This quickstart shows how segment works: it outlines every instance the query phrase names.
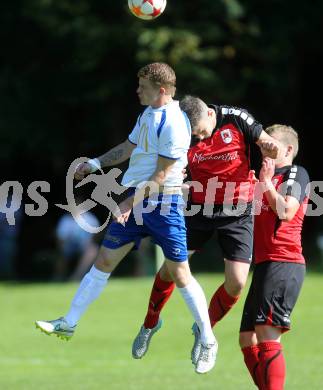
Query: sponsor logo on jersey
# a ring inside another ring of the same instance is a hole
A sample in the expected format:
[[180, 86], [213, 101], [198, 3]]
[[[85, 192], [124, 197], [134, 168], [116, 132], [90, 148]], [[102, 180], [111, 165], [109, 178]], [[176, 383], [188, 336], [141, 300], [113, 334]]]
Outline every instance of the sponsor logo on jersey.
[[225, 129], [223, 130], [222, 130], [220, 134], [221, 134], [222, 139], [224, 143], [229, 144], [231, 141], [232, 143], [232, 135], [230, 129]]
[[170, 141], [165, 144], [164, 145], [166, 149], [171, 149], [174, 145], [172, 141]]
[[192, 162], [198, 161], [196, 162], [200, 163], [204, 161], [213, 160], [230, 161], [234, 160], [238, 158], [238, 152], [236, 151], [232, 153], [217, 154], [205, 155], [202, 153], [196, 153], [194, 154]]

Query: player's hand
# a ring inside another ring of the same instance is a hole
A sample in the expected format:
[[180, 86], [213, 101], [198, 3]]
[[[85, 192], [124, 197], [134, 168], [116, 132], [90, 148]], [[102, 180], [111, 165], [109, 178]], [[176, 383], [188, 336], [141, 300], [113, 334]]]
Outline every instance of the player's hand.
[[276, 159], [278, 156], [279, 148], [279, 144], [275, 142], [269, 141], [262, 141], [260, 145], [259, 144], [263, 158], [269, 157], [272, 159]]
[[81, 180], [86, 176], [91, 173], [92, 173], [93, 169], [92, 165], [86, 162], [84, 163], [82, 163], [77, 166], [74, 174], [74, 178], [77, 180]]
[[274, 176], [275, 168], [275, 161], [272, 159], [268, 157], [265, 157], [262, 163], [261, 171], [260, 169], [259, 177], [261, 182], [271, 181], [272, 177]]
[[114, 219], [117, 223], [124, 224], [128, 221], [133, 205], [133, 197], [126, 199], [118, 205], [120, 212], [120, 214], [116, 216], [114, 216]]
[[248, 178], [250, 182], [250, 183], [254, 184], [258, 182], [259, 182], [259, 181], [256, 176], [255, 174], [255, 170], [250, 170], [249, 173]]
[[182, 192], [183, 196], [183, 198], [186, 202], [188, 199], [190, 190], [190, 186], [188, 184], [184, 183], [183, 183], [181, 187]]
[[[188, 184], [184, 183], [182, 183], [181, 190], [182, 188], [183, 197], [184, 199], [188, 199], [189, 192], [190, 190], [190, 186]], [[184, 181], [187, 177], [187, 173], [185, 172], [187, 172], [186, 168], [183, 168], [182, 172]]]

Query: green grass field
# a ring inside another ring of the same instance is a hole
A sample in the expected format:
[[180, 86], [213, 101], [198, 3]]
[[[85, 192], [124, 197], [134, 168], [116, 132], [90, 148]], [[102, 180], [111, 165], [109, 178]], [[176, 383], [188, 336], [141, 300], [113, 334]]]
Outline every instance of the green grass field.
[[[142, 323], [153, 278], [137, 279], [113, 279], [98, 301], [93, 304], [83, 318], [73, 339], [67, 343], [53, 336], [47, 336], [34, 328], [34, 319], [52, 319], [65, 314], [77, 284], [0, 284], [2, 314], [0, 358], [0, 390], [77, 389], [168, 390], [174, 389], [193, 390], [203, 389], [240, 390], [254, 388], [247, 373], [238, 345], [238, 333], [241, 311], [245, 295], [232, 311], [217, 327], [215, 331], [219, 342], [218, 360], [215, 369], [207, 375], [200, 376], [195, 373], [190, 361], [192, 339], [190, 328], [192, 321], [180, 295], [176, 291], [163, 312], [164, 325], [160, 332], [154, 336], [149, 353], [141, 360], [134, 360], [131, 356], [132, 341]], [[284, 336], [285, 353], [288, 372], [286, 390], [306, 389], [310, 390], [323, 389], [323, 314], [323, 275], [308, 274], [297, 306], [292, 317], [293, 330]], [[209, 298], [222, 279], [222, 275], [196, 275]]]

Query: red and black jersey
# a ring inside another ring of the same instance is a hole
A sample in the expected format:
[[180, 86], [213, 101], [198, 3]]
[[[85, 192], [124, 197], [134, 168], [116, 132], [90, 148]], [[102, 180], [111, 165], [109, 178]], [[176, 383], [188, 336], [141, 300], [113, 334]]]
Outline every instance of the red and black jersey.
[[[188, 164], [192, 180], [202, 184], [203, 190], [200, 192], [193, 188], [191, 190], [191, 199], [192, 203], [202, 204], [206, 203], [213, 204], [235, 204], [239, 202], [250, 202], [253, 198], [254, 186], [250, 173], [250, 165], [249, 154], [250, 144], [254, 143], [258, 140], [263, 129], [262, 125], [255, 120], [247, 111], [243, 109], [225, 106], [210, 106], [209, 107], [214, 109], [216, 113], [217, 125], [210, 137], [200, 141], [189, 149], [188, 154]], [[215, 185], [214, 180], [208, 181], [215, 178], [218, 180], [217, 189], [211, 187]]]
[[272, 181], [278, 192], [284, 196], [287, 195], [295, 197], [300, 202], [300, 207], [291, 221], [282, 221], [271, 208], [267, 200], [265, 194], [262, 198], [261, 209], [260, 214], [255, 216], [254, 237], [254, 260], [255, 264], [267, 261], [292, 262], [305, 264], [305, 260], [302, 254], [301, 235], [302, 227], [308, 201], [309, 183], [309, 177], [307, 171], [301, 166], [293, 165], [276, 169]]

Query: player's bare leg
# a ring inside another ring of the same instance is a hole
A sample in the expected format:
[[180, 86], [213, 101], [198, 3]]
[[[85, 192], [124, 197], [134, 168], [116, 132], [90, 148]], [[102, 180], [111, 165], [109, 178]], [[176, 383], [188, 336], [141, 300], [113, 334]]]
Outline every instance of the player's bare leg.
[[117, 249], [111, 249], [101, 246], [96, 260], [90, 271], [84, 276], [76, 293], [72, 301], [70, 309], [66, 315], [56, 320], [44, 321], [36, 321], [36, 327], [38, 328], [48, 335], [54, 334], [61, 338], [70, 339], [74, 334], [77, 323], [90, 304], [101, 294], [105, 287], [112, 272], [120, 262], [133, 247], [135, 243], [129, 243]]
[[228, 294], [232, 296], [239, 296], [246, 284], [250, 268], [250, 264], [242, 261], [235, 261], [224, 259], [225, 265], [225, 279], [224, 286]]
[[[148, 350], [152, 336], [160, 329], [162, 322], [159, 317], [162, 309], [170, 297], [175, 286], [173, 280], [174, 276], [172, 276], [171, 271], [167, 265], [168, 265], [172, 268], [174, 262], [169, 260], [169, 263], [164, 263], [157, 274], [153, 286], [150, 297], [147, 314], [144, 323], [141, 327], [138, 334], [134, 340], [132, 348], [132, 354], [134, 358], [139, 359], [143, 357]], [[201, 351], [201, 336], [199, 328], [196, 322], [193, 325], [192, 329], [194, 337], [194, 344], [191, 353], [192, 362], [196, 365]], [[183, 280], [183, 271], [180, 267], [179, 272], [179, 287], [183, 286], [183, 288], [189, 279]], [[189, 251], [189, 258], [193, 255], [194, 251]]]
[[213, 328], [218, 321], [222, 319], [238, 300], [241, 293], [247, 281], [250, 264], [245, 262], [239, 261], [233, 261], [225, 259], [225, 281], [218, 289], [214, 294], [210, 302], [209, 309], [210, 320]]
[[167, 268], [193, 316], [200, 331], [201, 347], [195, 370], [198, 373], [205, 373], [212, 369], [215, 363], [217, 350], [217, 343], [212, 331], [209, 319], [206, 299], [203, 290], [196, 280], [191, 274], [188, 261], [182, 262], [176, 262], [166, 259]]
[[[170, 297], [175, 287], [175, 284], [165, 262], [164, 262], [159, 270], [156, 275], [155, 278], [151, 293], [147, 312], [143, 326], [147, 329], [151, 329], [155, 327], [159, 320], [160, 313], [162, 309]], [[190, 250], [188, 253], [190, 258], [194, 252]]]
[[[155, 277], [151, 292], [146, 316], [143, 324], [134, 340], [132, 347], [132, 356], [136, 359], [140, 359], [147, 353], [152, 336], [162, 327], [162, 321], [160, 318], [161, 311], [171, 296], [175, 286], [175, 284], [165, 262], [164, 262]], [[194, 252], [188, 254], [190, 255]]]
[[[247, 282], [248, 274], [250, 266], [249, 263], [237, 261], [232, 261], [225, 259], [225, 281], [216, 291], [212, 296], [209, 307], [209, 315], [212, 328], [225, 316], [238, 300], [242, 290]], [[200, 351], [201, 346], [200, 333], [197, 324], [193, 324], [192, 331], [193, 331], [194, 341], [191, 353], [191, 359], [193, 364], [196, 364]]]
[[[153, 328], [147, 328], [143, 325], [133, 343], [133, 357], [140, 358], [147, 352], [152, 335], [160, 328], [159, 312], [169, 298], [173, 290], [175, 284], [179, 289], [196, 322], [202, 327], [203, 339], [201, 352], [201, 358], [196, 368], [196, 372], [201, 373], [207, 372], [214, 366], [217, 349], [217, 344], [211, 329], [208, 316], [206, 299], [202, 290], [198, 283], [192, 276], [189, 268], [188, 261], [181, 262], [177, 262], [166, 259], [155, 279], [151, 297], [152, 303], [150, 302], [145, 322], [150, 321], [155, 321]], [[154, 292], [156, 286], [157, 293], [162, 297], [162, 306], [158, 306], [158, 311], [156, 316], [152, 312], [154, 301], [156, 298]], [[161, 291], [157, 290], [161, 287]]]
[[147, 314], [145, 320], [133, 342], [132, 347], [132, 356], [136, 359], [140, 359], [147, 353], [152, 337], [162, 326], [162, 321], [159, 316], [162, 309], [170, 297], [175, 287], [175, 283], [174, 283], [166, 265], [164, 261], [158, 273], [156, 274], [149, 301]]

